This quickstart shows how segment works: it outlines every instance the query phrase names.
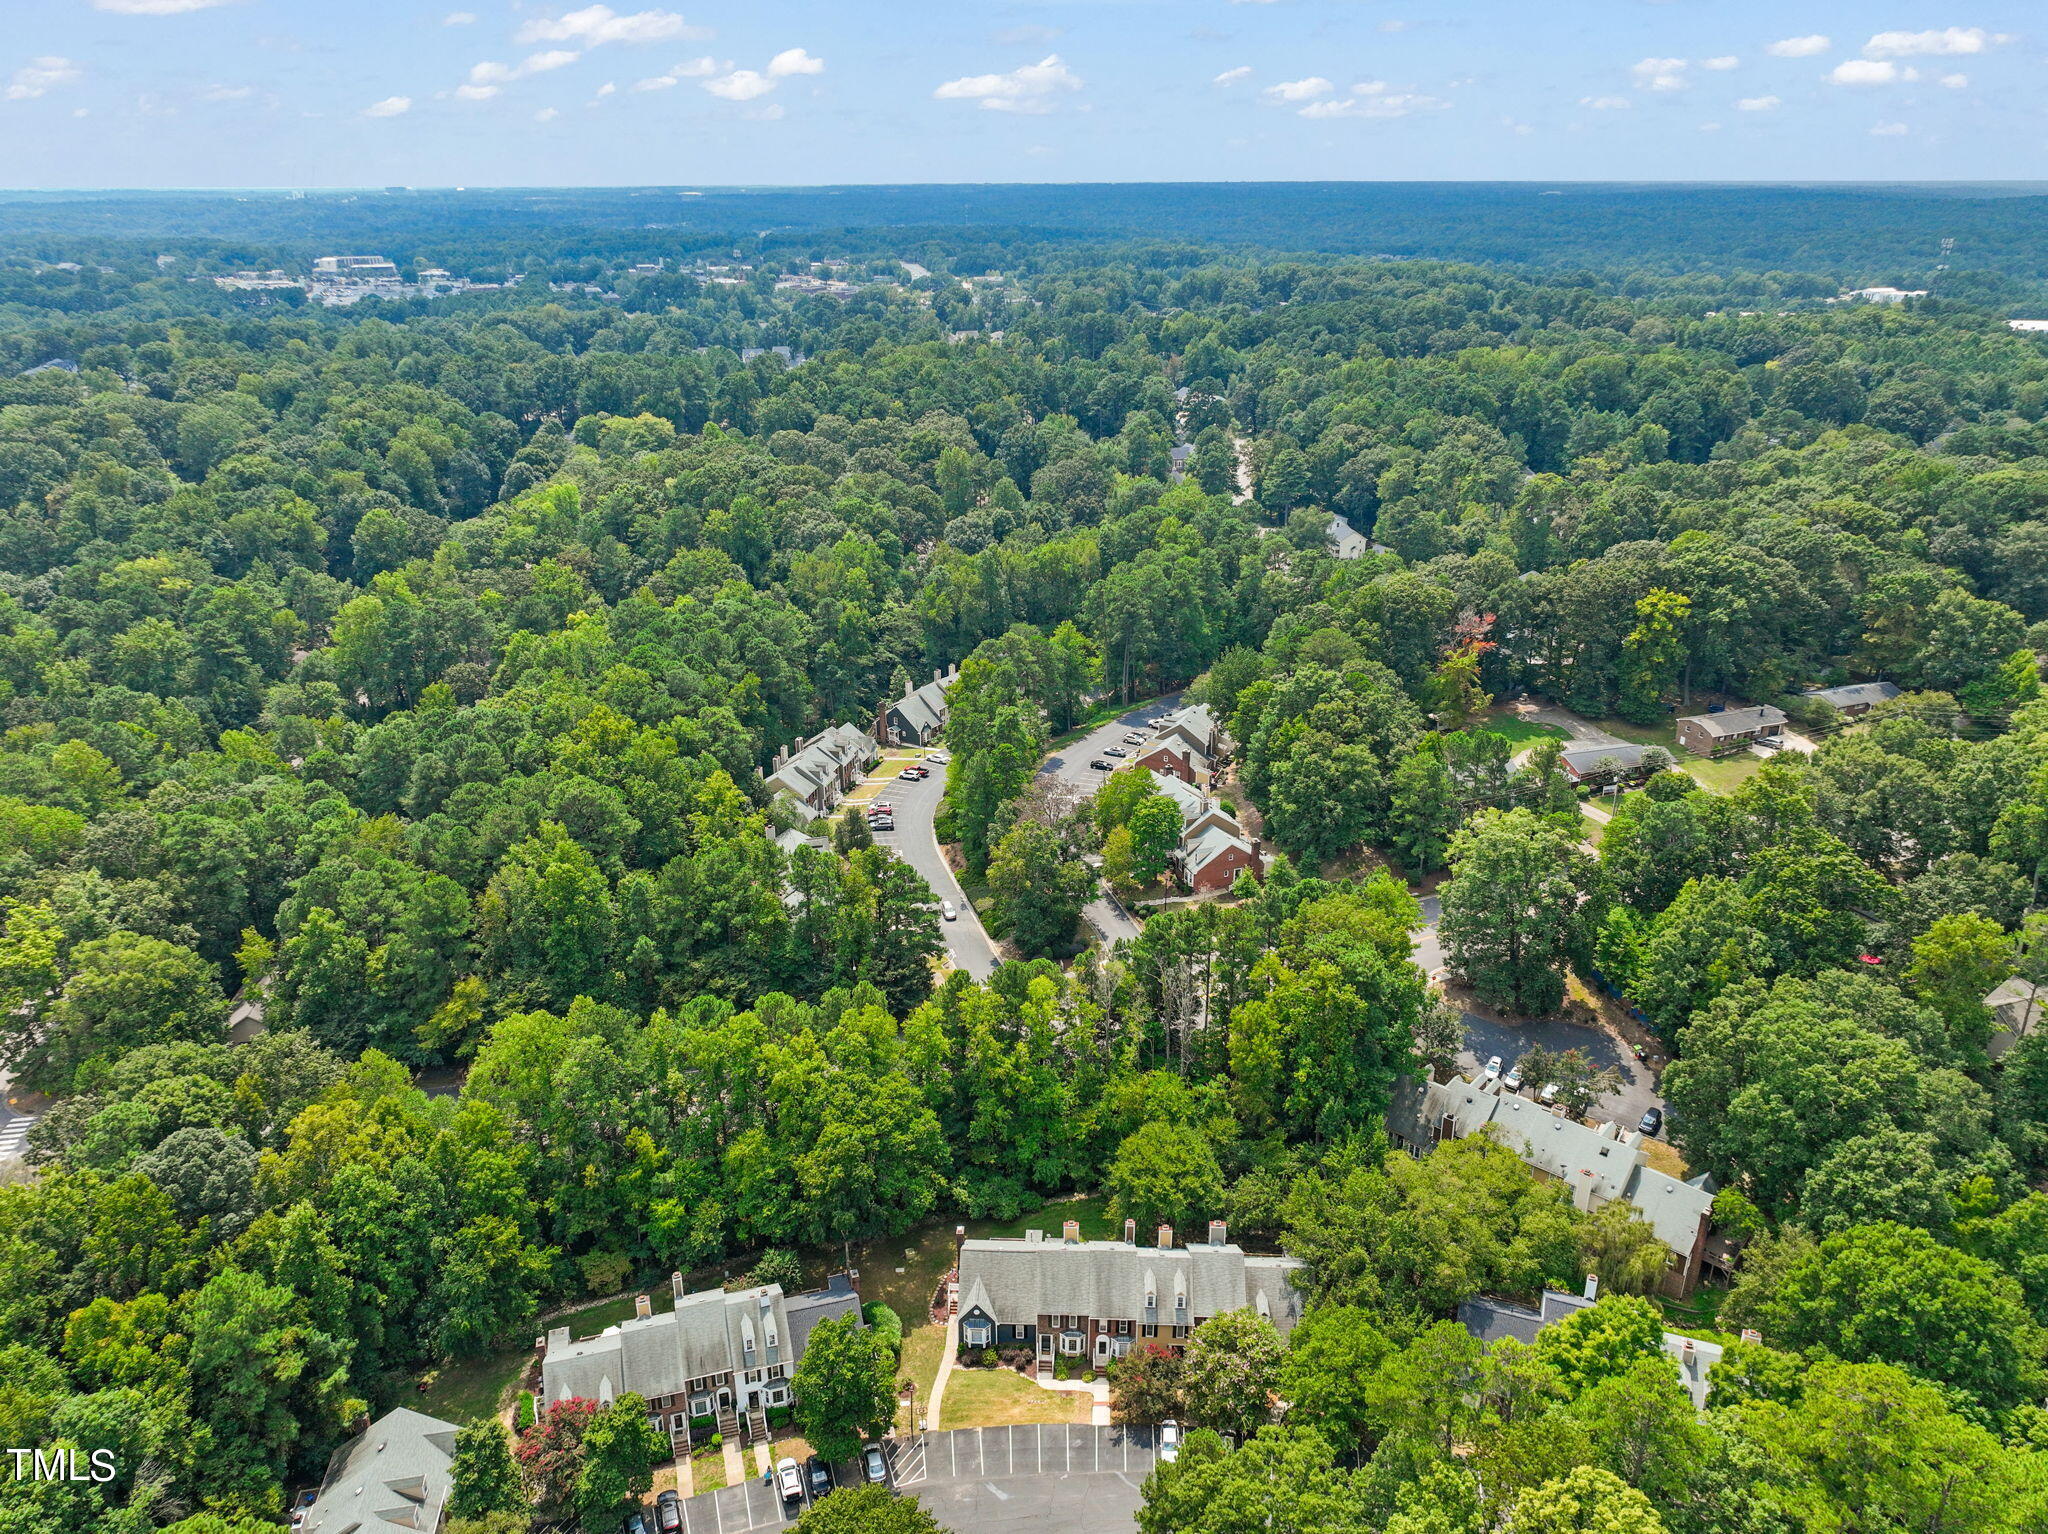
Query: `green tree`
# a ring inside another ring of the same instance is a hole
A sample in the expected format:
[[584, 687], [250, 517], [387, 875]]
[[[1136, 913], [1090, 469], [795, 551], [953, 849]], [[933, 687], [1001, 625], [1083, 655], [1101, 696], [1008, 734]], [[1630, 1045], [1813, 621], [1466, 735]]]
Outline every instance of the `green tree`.
[[1666, 1271], [1672, 1254], [1632, 1204], [1617, 1198], [1599, 1207], [1581, 1224], [1579, 1234], [1581, 1256], [1589, 1272], [1598, 1277], [1602, 1294], [1645, 1294], [1655, 1287]]
[[1594, 867], [1572, 832], [1561, 830], [1529, 811], [1482, 811], [1454, 838], [1450, 856], [1453, 877], [1443, 890], [1440, 933], [1452, 965], [1488, 1004], [1533, 1017], [1553, 1014], [1563, 1002], [1565, 970], [1583, 946], [1586, 900], [1593, 886]]
[[1313, 1430], [1269, 1426], [1238, 1450], [1230, 1450], [1213, 1432], [1190, 1433], [1175, 1461], [1157, 1465], [1145, 1482], [1137, 1523], [1141, 1534], [1343, 1534], [1372, 1526], [1364, 1479], [1338, 1468], [1331, 1446]]
[[495, 1418], [482, 1418], [460, 1427], [450, 1468], [449, 1517], [454, 1518], [480, 1518], [496, 1512], [525, 1513], [528, 1507], [512, 1457], [510, 1440], [502, 1423]]
[[1190, 1337], [1182, 1359], [1182, 1393], [1191, 1422], [1245, 1438], [1271, 1418], [1271, 1398], [1280, 1381], [1284, 1345], [1271, 1322], [1248, 1307], [1219, 1314], [1200, 1324]]
[[1112, 1420], [1121, 1426], [1149, 1426], [1184, 1416], [1187, 1410], [1182, 1389], [1182, 1356], [1159, 1342], [1140, 1339], [1123, 1358], [1115, 1360], [1109, 1371]]
[[651, 1490], [655, 1465], [671, 1457], [670, 1440], [650, 1420], [646, 1400], [630, 1391], [592, 1417], [585, 1428], [573, 1500], [584, 1534], [611, 1534], [619, 1525], [623, 1509]]
[[943, 1534], [943, 1528], [915, 1496], [903, 1496], [886, 1486], [862, 1486], [838, 1491], [805, 1510], [792, 1527], [793, 1534]]
[[1144, 1230], [1160, 1224], [1181, 1227], [1222, 1209], [1225, 1186], [1212, 1144], [1198, 1129], [1155, 1121], [1133, 1132], [1121, 1142], [1104, 1179], [1113, 1217], [1135, 1219]]
[[1139, 802], [1130, 815], [1125, 826], [1129, 834], [1131, 854], [1131, 871], [1138, 884], [1154, 884], [1165, 875], [1170, 856], [1178, 849], [1181, 840], [1182, 818], [1178, 805], [1164, 794], [1154, 793]]
[[1542, 1329], [1534, 1346], [1538, 1356], [1556, 1370], [1567, 1392], [1575, 1396], [1598, 1382], [1626, 1371], [1637, 1359], [1661, 1357], [1664, 1329], [1660, 1312], [1651, 1302], [1634, 1295], [1603, 1295], [1598, 1302]]
[[1290, 1335], [1278, 1382], [1278, 1394], [1290, 1404], [1290, 1421], [1319, 1430], [1328, 1441], [1340, 1449], [1363, 1440], [1370, 1417], [1367, 1383], [1395, 1347], [1370, 1312], [1360, 1307], [1326, 1304], [1309, 1307]]
[[1063, 954], [1072, 944], [1081, 913], [1094, 889], [1093, 871], [1071, 854], [1056, 831], [1037, 822], [1027, 820], [1005, 835], [989, 863], [988, 882], [1012, 941], [1026, 957]]
[[1645, 726], [1663, 722], [1665, 700], [1677, 683], [1685, 648], [1684, 635], [1692, 607], [1688, 596], [1659, 587], [1647, 593], [1635, 603], [1636, 626], [1623, 640], [1620, 690], [1615, 712], [1621, 717]]
[[78, 945], [72, 952], [69, 976], [58, 999], [43, 1012], [39, 1025], [13, 1037], [17, 1047], [13, 1059], [24, 1080], [60, 1089], [80, 1080], [80, 1073], [101, 1070], [129, 1051], [145, 1045], [181, 1042], [212, 1043], [221, 1041], [227, 1008], [215, 973], [196, 952], [157, 938], [121, 931]]
[[796, 1423], [814, 1450], [831, 1462], [852, 1457], [865, 1440], [879, 1436], [895, 1415], [895, 1369], [887, 1348], [851, 1316], [823, 1321], [812, 1331], [792, 1379]]
[[1665, 1526], [1649, 1499], [1610, 1471], [1594, 1466], [1580, 1466], [1565, 1476], [1531, 1489], [1518, 1498], [1505, 1526], [1509, 1534], [1664, 1534]]

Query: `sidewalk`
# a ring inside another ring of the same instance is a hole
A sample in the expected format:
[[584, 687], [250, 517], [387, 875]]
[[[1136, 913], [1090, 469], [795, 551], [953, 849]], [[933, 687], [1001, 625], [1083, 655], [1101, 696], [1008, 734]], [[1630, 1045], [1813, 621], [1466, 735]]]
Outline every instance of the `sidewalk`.
[[949, 1318], [946, 1329], [946, 1341], [927, 1407], [924, 1427], [937, 1431], [941, 1421], [941, 1409], [948, 1379], [955, 1366], [959, 1345], [959, 1323], [957, 1314]]

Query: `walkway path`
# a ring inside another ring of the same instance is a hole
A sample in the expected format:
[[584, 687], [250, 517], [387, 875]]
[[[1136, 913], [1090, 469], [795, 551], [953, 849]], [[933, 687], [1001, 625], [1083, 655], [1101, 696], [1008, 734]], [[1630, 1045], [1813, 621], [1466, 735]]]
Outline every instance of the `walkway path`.
[[925, 1424], [935, 1430], [941, 1423], [941, 1408], [948, 1380], [955, 1366], [959, 1345], [959, 1318], [955, 1315], [948, 1319], [944, 1347], [927, 1406]]

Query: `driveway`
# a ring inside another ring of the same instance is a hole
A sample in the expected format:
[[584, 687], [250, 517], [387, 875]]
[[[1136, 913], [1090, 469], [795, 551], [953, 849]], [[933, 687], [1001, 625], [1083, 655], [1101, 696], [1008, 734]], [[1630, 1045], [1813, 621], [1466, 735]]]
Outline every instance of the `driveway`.
[[874, 832], [875, 841], [896, 853], [921, 876], [939, 899], [952, 901], [958, 915], [955, 921], [939, 923], [950, 961], [976, 980], [986, 980], [1001, 961], [977, 914], [964, 895], [954, 873], [942, 854], [934, 830], [934, 818], [943, 793], [945, 768], [934, 766], [930, 777], [919, 783], [891, 777], [881, 785], [878, 797], [894, 807], [895, 830]]
[[[988, 1530], [1029, 1530], [1040, 1534], [1126, 1534], [1141, 1503], [1141, 1486], [1154, 1465], [1153, 1430], [1096, 1426], [1048, 1424], [932, 1432], [891, 1443], [891, 1483], [900, 1495], [914, 1495], [944, 1528], [975, 1534]], [[699, 1495], [684, 1501], [684, 1534], [747, 1534], [753, 1530], [786, 1528], [792, 1520], [778, 1495], [756, 1477], [741, 1485]]]
[[[1539, 1046], [1554, 1051], [1579, 1048], [1599, 1067], [1616, 1066], [1623, 1076], [1620, 1088], [1596, 1101], [1591, 1115], [1635, 1127], [1648, 1107], [1665, 1107], [1650, 1071], [1623, 1042], [1604, 1029], [1554, 1019], [1534, 1021], [1489, 1019], [1468, 1011], [1462, 1013], [1464, 1042], [1459, 1065], [1468, 1074], [1476, 1074], [1490, 1057], [1498, 1054], [1509, 1067], [1530, 1048]], [[1438, 930], [1442, 904], [1435, 894], [1422, 897], [1423, 922], [1415, 934], [1414, 964], [1429, 978], [1438, 978], [1446, 963]]]

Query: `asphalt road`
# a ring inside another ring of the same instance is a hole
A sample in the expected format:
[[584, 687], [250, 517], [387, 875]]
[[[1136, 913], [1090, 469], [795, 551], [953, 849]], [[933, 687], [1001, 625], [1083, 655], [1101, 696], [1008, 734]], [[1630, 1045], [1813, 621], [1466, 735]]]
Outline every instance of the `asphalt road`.
[[[1150, 1429], [1049, 1424], [933, 1432], [892, 1445], [892, 1484], [900, 1495], [914, 1495], [944, 1528], [975, 1534], [990, 1530], [1033, 1530], [1035, 1534], [1121, 1534], [1131, 1528], [1154, 1457]], [[740, 1485], [686, 1499], [684, 1534], [749, 1534], [753, 1530], [786, 1528], [793, 1519], [777, 1494], [755, 1477]]]
[[953, 901], [958, 919], [939, 924], [952, 963], [978, 981], [988, 978], [1000, 960], [993, 944], [943, 856], [934, 832], [934, 817], [943, 793], [944, 767], [934, 766], [930, 777], [921, 782], [887, 779], [878, 798], [894, 807], [895, 830], [875, 833], [875, 842], [894, 851], [920, 875], [940, 899]]
[[[1106, 775], [1088, 766], [1090, 759], [1119, 760], [1102, 755], [1107, 748], [1120, 745], [1124, 735], [1134, 732], [1145, 733], [1151, 723], [1179, 706], [1180, 694], [1174, 693], [1149, 701], [1100, 726], [1048, 756], [1039, 775], [1055, 777], [1091, 797]], [[1083, 909], [1083, 917], [1109, 944], [1136, 939], [1141, 930], [1139, 922], [1105, 891]]]

